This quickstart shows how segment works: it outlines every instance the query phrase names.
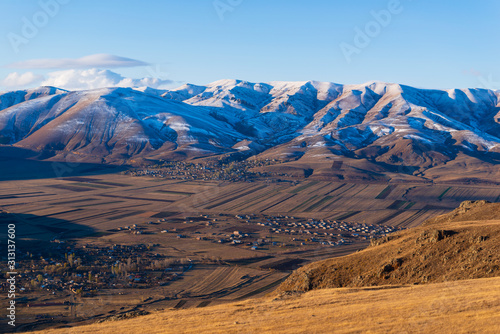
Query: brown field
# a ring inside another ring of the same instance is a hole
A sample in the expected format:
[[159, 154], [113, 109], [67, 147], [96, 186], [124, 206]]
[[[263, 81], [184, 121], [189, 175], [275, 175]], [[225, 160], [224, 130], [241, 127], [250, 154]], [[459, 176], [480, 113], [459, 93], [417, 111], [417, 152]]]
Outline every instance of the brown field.
[[[134, 177], [118, 174], [109, 174], [25, 180], [2, 181], [0, 191], [0, 209], [11, 213], [18, 223], [18, 237], [28, 243], [26, 247], [32, 252], [44, 248], [53, 239], [72, 240], [79, 246], [92, 245], [101, 247], [113, 245], [157, 244], [153, 251], [172, 259], [188, 259], [198, 263], [180, 279], [163, 286], [157, 286], [146, 289], [134, 288], [108, 290], [104, 289], [96, 296], [87, 296], [74, 301], [71, 292], [64, 291], [53, 294], [43, 291], [29, 295], [33, 302], [55, 303], [72, 302], [72, 307], [65, 305], [29, 308], [20, 306], [18, 313], [23, 323], [32, 324], [25, 329], [55, 325], [43, 317], [56, 315], [57, 326], [75, 322], [83, 324], [116, 314], [137, 310], [200, 308], [262, 296], [270, 292], [296, 268], [310, 262], [350, 254], [366, 247], [370, 241], [356, 237], [349, 243], [334, 247], [312, 242], [305, 237], [290, 233], [273, 233], [268, 226], [259, 226], [256, 222], [281, 216], [281, 222], [293, 221], [284, 216], [294, 216], [295, 221], [318, 220], [346, 221], [355, 224], [391, 226], [405, 228], [417, 226], [430, 217], [452, 211], [463, 199], [483, 199], [494, 201], [500, 197], [500, 188], [493, 186], [406, 184], [390, 184], [334, 182], [316, 180], [305, 180], [298, 182], [251, 182], [243, 183], [171, 180], [147, 177]], [[216, 242], [237, 230], [249, 234], [250, 241], [266, 239], [272, 241], [254, 250], [245, 242], [238, 245]], [[138, 224], [143, 234], [137, 235], [121, 228]], [[252, 219], [236, 219], [234, 215], [252, 215]], [[291, 241], [292, 237], [301, 238], [302, 242]], [[326, 231], [316, 226], [313, 232]], [[186, 235], [187, 239], [176, 238], [180, 234]]]
[[136, 318], [117, 322], [113, 321], [74, 328], [50, 329], [34, 333], [58, 334], [85, 333], [233, 333], [498, 333], [500, 329], [500, 278], [482, 279], [415, 286], [387, 286], [363, 288], [343, 288], [312, 291], [299, 296], [269, 297], [211, 307], [181, 310], [167, 310]]
[[316, 181], [303, 181], [295, 185], [289, 182], [275, 183], [222, 183], [156, 179], [147, 177], [135, 178], [114, 174], [100, 176], [22, 181], [3, 181], [0, 191], [0, 204], [3, 209], [15, 213], [54, 217], [89, 226], [101, 231], [136, 222], [138, 217], [158, 216], [164, 213], [195, 215], [201, 213], [252, 214], [292, 214], [299, 217], [342, 220], [407, 227], [417, 226], [430, 217], [445, 213], [456, 207], [464, 200], [484, 199], [494, 202], [500, 197], [500, 189], [496, 186], [394, 184], [388, 192], [386, 184], [371, 184]]

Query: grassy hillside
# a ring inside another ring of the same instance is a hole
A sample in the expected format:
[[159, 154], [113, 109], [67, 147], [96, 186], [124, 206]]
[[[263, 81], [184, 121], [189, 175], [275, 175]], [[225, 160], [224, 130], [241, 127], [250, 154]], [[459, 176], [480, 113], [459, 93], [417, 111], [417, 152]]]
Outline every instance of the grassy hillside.
[[[420, 227], [399, 232], [379, 240], [374, 240], [371, 247], [348, 256], [330, 259], [309, 264], [296, 271], [280, 286], [279, 291], [306, 291], [321, 288], [352, 287], [427, 283], [500, 276], [500, 203], [480, 202], [465, 202], [457, 209], [450, 213], [429, 221]], [[472, 220], [477, 218], [486, 220]]]
[[145, 316], [116, 322], [109, 322], [73, 328], [53, 329], [35, 333], [73, 334], [96, 333], [114, 334], [143, 333], [345, 333], [498, 333], [500, 329], [500, 278], [481, 279], [413, 286], [403, 286], [364, 288], [345, 288], [317, 290], [302, 294], [285, 294], [276, 298], [271, 297], [212, 307], [163, 311]]

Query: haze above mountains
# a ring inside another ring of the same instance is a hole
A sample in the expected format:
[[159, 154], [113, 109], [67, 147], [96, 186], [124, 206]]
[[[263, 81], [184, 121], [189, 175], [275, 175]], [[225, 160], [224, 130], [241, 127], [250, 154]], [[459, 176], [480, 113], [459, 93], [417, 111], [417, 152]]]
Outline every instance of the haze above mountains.
[[[344, 85], [321, 82], [285, 82], [253, 83], [236, 80], [221, 80], [205, 86], [187, 85], [168, 91], [151, 89], [111, 88], [72, 92], [52, 87], [4, 93], [0, 95], [0, 143], [4, 148], [10, 146], [27, 149], [39, 153], [38, 159], [61, 160], [70, 155], [78, 156], [79, 161], [117, 164], [151, 160], [181, 160], [234, 154], [257, 159], [273, 158], [284, 162], [285, 169], [312, 169], [314, 177], [343, 178], [379, 178], [394, 173], [416, 178], [438, 179], [446, 176], [443, 167], [456, 169], [459, 178], [494, 180], [498, 177], [498, 164], [500, 160], [500, 91], [481, 89], [429, 90], [396, 84], [373, 82], [357, 85]], [[335, 160], [343, 162], [333, 168]]]

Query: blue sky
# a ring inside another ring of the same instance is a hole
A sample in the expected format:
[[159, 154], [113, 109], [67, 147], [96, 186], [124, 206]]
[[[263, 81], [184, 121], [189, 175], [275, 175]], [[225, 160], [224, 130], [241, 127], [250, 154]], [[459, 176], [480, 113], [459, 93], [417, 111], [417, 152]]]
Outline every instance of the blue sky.
[[[457, 88], [478, 87], [500, 89], [500, 70], [498, 64], [500, 45], [496, 37], [500, 29], [500, 5], [498, 1], [362, 0], [357, 1], [315, 0], [302, 1], [290, 0], [171, 0], [155, 1], [109, 0], [103, 1], [85, 0], [1, 0], [0, 5], [1, 52], [0, 57], [0, 91], [35, 86], [42, 84], [59, 84], [70, 89], [92, 88], [103, 85], [148, 85], [167, 88], [179, 86], [184, 83], [204, 84], [221, 79], [232, 78], [254, 82], [315, 80], [351, 84], [375, 80], [400, 83], [427, 88]], [[378, 22], [373, 13], [382, 15]], [[31, 24], [37, 31], [25, 28]], [[123, 58], [132, 59], [124, 63]]]

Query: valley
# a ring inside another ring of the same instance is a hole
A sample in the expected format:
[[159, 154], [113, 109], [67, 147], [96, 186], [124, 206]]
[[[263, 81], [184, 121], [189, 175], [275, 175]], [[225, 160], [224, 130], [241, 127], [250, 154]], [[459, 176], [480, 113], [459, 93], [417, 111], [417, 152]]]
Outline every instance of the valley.
[[246, 180], [199, 180], [180, 174], [132, 176], [130, 172], [103, 174], [97, 173], [56, 178], [43, 178], [28, 180], [2, 181], [1, 197], [2, 223], [16, 223], [18, 233], [19, 286], [22, 290], [18, 316], [26, 329], [86, 324], [113, 317], [124, 317], [135, 312], [152, 312], [163, 309], [184, 309], [199, 308], [263, 296], [271, 292], [287, 278], [293, 270], [313, 262], [346, 255], [365, 248], [373, 240], [420, 225], [427, 219], [450, 211], [466, 199], [484, 199], [495, 201], [500, 195], [500, 190], [495, 185], [353, 182], [332, 182], [310, 179], [272, 175]]
[[0, 19], [4, 39], [0, 61], [0, 251], [0, 333], [69, 334], [293, 333], [500, 334], [500, 76], [494, 32], [500, 30], [500, 1], [268, 1], [219, 0], [203, 1], [100, 1], [34, 0], [1, 2]]
[[[177, 312], [222, 307], [276, 295], [291, 296], [319, 288], [343, 288], [430, 283], [496, 276], [497, 267], [476, 267], [468, 263], [461, 264], [464, 272], [428, 273], [439, 253], [444, 264], [456, 261], [456, 252], [467, 254], [466, 261], [486, 254], [476, 241], [489, 245], [493, 237], [481, 235], [457, 243], [450, 249], [432, 248], [433, 240], [455, 240], [448, 230], [439, 229], [414, 235], [435, 217], [442, 217], [468, 201], [500, 201], [499, 91], [481, 89], [429, 90], [382, 82], [348, 85], [312, 81], [255, 83], [238, 80], [220, 80], [204, 86], [186, 85], [170, 90], [113, 87], [76, 91], [48, 87], [0, 93], [0, 220], [3, 226], [16, 226], [17, 311], [18, 331], [64, 329], [164, 312]], [[412, 249], [414, 244], [431, 245], [427, 251]], [[2, 266], [6, 268], [8, 258], [2, 255]], [[394, 239], [401, 235], [408, 236], [403, 241]]]

